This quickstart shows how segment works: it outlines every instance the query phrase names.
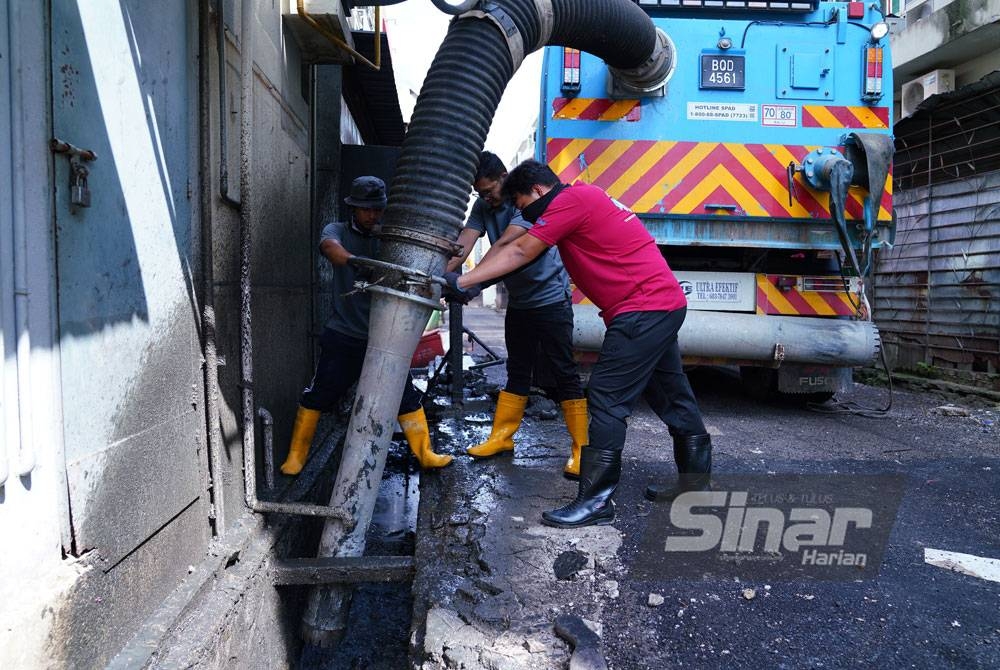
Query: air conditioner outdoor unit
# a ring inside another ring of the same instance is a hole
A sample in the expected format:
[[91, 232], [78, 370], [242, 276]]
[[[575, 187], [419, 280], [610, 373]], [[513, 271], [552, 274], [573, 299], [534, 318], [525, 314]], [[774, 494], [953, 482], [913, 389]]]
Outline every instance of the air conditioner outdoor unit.
[[949, 69], [938, 69], [927, 73], [902, 85], [901, 94], [901, 116], [906, 117], [911, 115], [922, 102], [932, 95], [953, 91], [955, 84], [954, 71]]

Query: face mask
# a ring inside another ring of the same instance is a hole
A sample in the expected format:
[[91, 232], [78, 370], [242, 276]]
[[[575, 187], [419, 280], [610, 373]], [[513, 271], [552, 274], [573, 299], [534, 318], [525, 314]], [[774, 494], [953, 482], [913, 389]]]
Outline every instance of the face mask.
[[550, 191], [533, 202], [520, 211], [523, 218], [531, 223], [535, 223], [544, 212], [552, 201], [565, 186], [562, 184], [556, 184]]

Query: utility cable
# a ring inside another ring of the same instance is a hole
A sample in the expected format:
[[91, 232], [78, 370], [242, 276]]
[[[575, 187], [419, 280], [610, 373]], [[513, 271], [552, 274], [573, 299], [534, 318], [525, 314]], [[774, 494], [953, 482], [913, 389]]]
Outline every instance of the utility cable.
[[808, 403], [807, 408], [812, 411], [825, 414], [850, 415], [880, 419], [888, 418], [893, 404], [893, 395], [894, 387], [892, 375], [886, 360], [884, 348], [880, 348], [880, 359], [888, 381], [888, 398], [885, 408], [871, 408], [853, 401], [831, 401], [823, 404], [815, 403]]

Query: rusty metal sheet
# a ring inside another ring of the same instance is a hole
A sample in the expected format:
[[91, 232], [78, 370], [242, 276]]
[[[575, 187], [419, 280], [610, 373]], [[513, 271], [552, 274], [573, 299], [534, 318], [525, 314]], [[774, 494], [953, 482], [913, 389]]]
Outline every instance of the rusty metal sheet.
[[905, 340], [909, 341], [897, 351], [898, 364], [912, 365], [922, 362], [973, 372], [997, 372], [1000, 368], [1000, 175], [999, 171], [896, 192], [895, 201], [898, 228], [895, 247], [881, 251], [876, 271], [874, 312], [885, 342], [891, 344]]

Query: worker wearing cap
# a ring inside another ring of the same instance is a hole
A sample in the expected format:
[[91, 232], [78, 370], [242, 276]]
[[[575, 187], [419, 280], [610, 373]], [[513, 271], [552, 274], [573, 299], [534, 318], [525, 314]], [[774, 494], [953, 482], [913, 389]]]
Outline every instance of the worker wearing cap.
[[[352, 207], [351, 222], [331, 222], [323, 228], [319, 249], [333, 267], [333, 313], [326, 324], [320, 339], [321, 352], [311, 384], [301, 395], [288, 456], [281, 468], [283, 474], [294, 475], [300, 472], [306, 460], [320, 414], [335, 409], [345, 393], [360, 377], [368, 343], [370, 300], [368, 292], [354, 290], [355, 277], [364, 277], [367, 269], [364, 260], [377, 256], [379, 243], [376, 236], [381, 216], [387, 202], [385, 183], [374, 175], [355, 178], [345, 202]], [[453, 457], [434, 453], [419, 393], [408, 374], [402, 397], [398, 418], [411, 449], [423, 469], [442, 467], [451, 462]]]
[[533, 225], [529, 232], [466, 274], [448, 279], [453, 291], [476, 294], [479, 284], [515, 270], [556, 245], [573, 280], [600, 309], [608, 330], [587, 387], [590, 413], [589, 444], [582, 449], [579, 488], [574, 502], [541, 515], [544, 524], [565, 528], [610, 523], [616, 514], [612, 498], [620, 478], [627, 421], [642, 394], [670, 431], [681, 485], [670, 489], [656, 485], [647, 488], [647, 497], [666, 500], [686, 490], [702, 490], [708, 487], [711, 465], [711, 442], [681, 363], [677, 335], [686, 314], [686, 297], [654, 241], [637, 216], [599, 188], [585, 183], [562, 185], [550, 168], [536, 161], [525, 161], [509, 174], [502, 191]]
[[[513, 438], [522, 421], [534, 375], [537, 380], [539, 363], [545, 364], [554, 384], [550, 394], [560, 403], [571, 440], [570, 455], [564, 467], [564, 475], [574, 479], [579, 475], [580, 449], [587, 441], [587, 405], [572, 352], [573, 315], [569, 280], [557, 250], [553, 247], [529, 265], [502, 278], [510, 297], [505, 317], [505, 340], [507, 352], [507, 384], [499, 394], [490, 438], [466, 451], [475, 458], [484, 458], [514, 451]], [[531, 227], [511, 203], [501, 198], [501, 188], [508, 172], [499, 157], [488, 151], [483, 151], [472, 186], [478, 196], [467, 223], [458, 240], [464, 251], [450, 261], [447, 269], [452, 272], [467, 258], [478, 239], [485, 235], [489, 237], [491, 247], [484, 260], [527, 233]]]

